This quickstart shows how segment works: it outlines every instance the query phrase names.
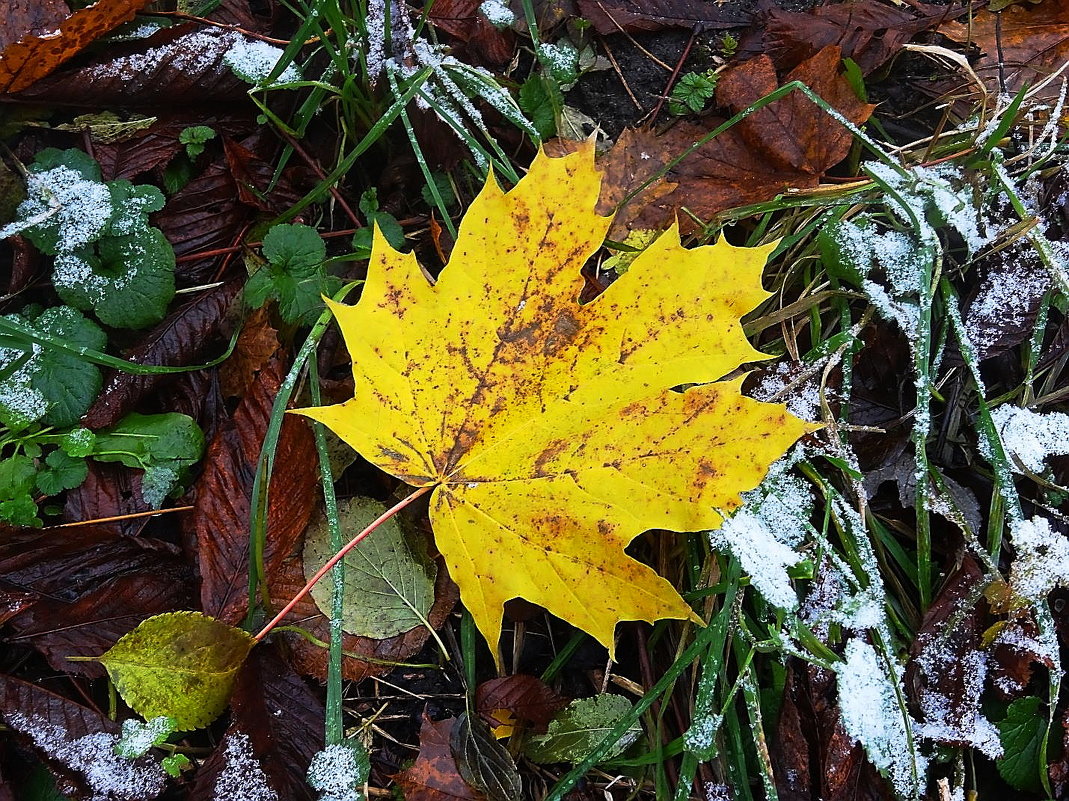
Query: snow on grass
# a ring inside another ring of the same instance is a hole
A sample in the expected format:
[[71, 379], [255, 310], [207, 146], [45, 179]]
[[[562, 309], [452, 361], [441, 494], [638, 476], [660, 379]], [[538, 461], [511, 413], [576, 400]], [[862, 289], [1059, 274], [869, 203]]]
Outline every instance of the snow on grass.
[[64, 729], [39, 716], [23, 714], [17, 711], [4, 714], [10, 727], [30, 737], [35, 745], [49, 758], [82, 775], [92, 795], [92, 801], [130, 801], [153, 798], [163, 791], [167, 777], [162, 768], [150, 759], [129, 760], [116, 755], [113, 750], [119, 739], [117, 735], [102, 732], [71, 739]]
[[[1049, 456], [1069, 454], [1069, 415], [1055, 412], [1043, 414], [1011, 405], [1002, 405], [992, 410], [991, 416], [1004, 448], [1011, 461], [1011, 468], [1016, 472], [1022, 472], [1021, 467], [1035, 473], [1042, 473], [1045, 461]], [[995, 461], [985, 441], [981, 439], [980, 448], [986, 460]]]
[[793, 548], [804, 540], [813, 501], [809, 486], [802, 479], [789, 475], [783, 467], [774, 465], [760, 487], [747, 495], [745, 506], [710, 534], [711, 547], [732, 552], [751, 579], [753, 585], [769, 603], [786, 610], [795, 610], [798, 606], [798, 599], [787, 571], [805, 558]]
[[223, 751], [223, 767], [216, 778], [212, 797], [214, 801], [279, 801], [278, 794], [271, 787], [258, 759], [253, 752], [248, 734], [238, 731], [232, 731], [226, 736]]
[[874, 648], [862, 640], [854, 638], [845, 647], [845, 664], [837, 666], [840, 711], [844, 728], [848, 735], [863, 746], [874, 766], [887, 773], [899, 796], [915, 797], [921, 788], [927, 767], [925, 759], [912, 748], [906, 719], [899, 704], [896, 685], [901, 686], [901, 675], [889, 676]]
[[975, 253], [992, 239], [992, 232], [977, 203], [971, 186], [960, 168], [952, 163], [930, 167], [914, 166], [902, 173], [889, 165], [878, 162], [870, 162], [865, 165], [867, 171], [893, 190], [886, 197], [887, 206], [905, 223], [912, 226], [917, 221], [942, 223], [956, 230], [962, 237], [970, 253]]
[[813, 364], [808, 364], [784, 360], [768, 367], [759, 377], [755, 386], [749, 393], [754, 399], [767, 402], [779, 402], [785, 404], [789, 412], [800, 419], [812, 422], [821, 421], [821, 378], [828, 359], [823, 359]]
[[1050, 521], [1042, 517], [1034, 517], [1029, 520], [1020, 521], [1012, 526], [1012, 542], [1017, 555], [1011, 566], [1010, 584], [1016, 596], [1035, 602], [1040, 602], [1058, 586], [1069, 586], [1069, 539], [1059, 532], [1052, 530]]

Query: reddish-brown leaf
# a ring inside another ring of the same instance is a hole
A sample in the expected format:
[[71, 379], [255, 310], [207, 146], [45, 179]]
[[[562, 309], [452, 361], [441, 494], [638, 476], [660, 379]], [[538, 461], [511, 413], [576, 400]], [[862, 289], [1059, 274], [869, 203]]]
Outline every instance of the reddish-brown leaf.
[[[230, 307], [242, 290], [241, 281], [231, 281], [220, 286], [197, 294], [147, 333], [138, 345], [124, 355], [127, 360], [146, 365], [192, 365], [222, 350], [219, 333]], [[136, 407], [139, 402], [162, 383], [175, 379], [174, 375], [138, 375], [114, 370], [106, 381], [103, 390], [83, 418], [84, 425], [93, 429], [111, 426]]]
[[491, 726], [498, 724], [493, 713], [500, 710], [510, 712], [514, 718], [545, 728], [558, 710], [568, 703], [566, 699], [536, 677], [529, 675], [517, 674], [487, 681], [479, 685], [476, 691], [476, 712]]
[[[6, 45], [0, 55], [0, 92], [17, 92], [25, 89], [57, 68], [104, 34], [120, 24], [133, 18], [134, 14], [146, 5], [149, 0], [98, 0], [91, 5], [72, 14], [64, 19], [56, 20], [57, 7], [52, 2], [40, 20], [49, 25], [58, 23], [56, 30], [41, 31], [39, 36], [29, 33]], [[12, 21], [5, 14], [5, 25]]]
[[[281, 800], [312, 801], [316, 796], [306, 780], [306, 774], [313, 755], [324, 747], [323, 724], [323, 705], [319, 695], [288, 665], [271, 645], [261, 645], [253, 650], [239, 674], [231, 701], [231, 721], [227, 737], [246, 737], [250, 754], [258, 761], [266, 783]], [[220, 780], [227, 782], [227, 742], [226, 738], [199, 771], [188, 801], [213, 801], [219, 797], [218, 786]]]
[[788, 669], [781, 711], [775, 736], [770, 739], [770, 751], [779, 797], [785, 801], [808, 801], [815, 797], [828, 801], [891, 801], [894, 797], [888, 784], [867, 759], [861, 746], [843, 731], [839, 709], [835, 702], [835, 674], [791, 659]]
[[0, 27], [0, 51], [27, 33], [39, 36], [53, 30], [66, 18], [70, 15], [70, 9], [63, 0], [0, 0], [0, 12], [5, 24]]
[[206, 97], [217, 103], [238, 101], [246, 95], [249, 85], [236, 76], [223, 60], [231, 46], [244, 36], [237, 32], [189, 23], [163, 29], [147, 38], [112, 48], [79, 64], [76, 68], [60, 70], [20, 93], [20, 98], [53, 103], [75, 103], [80, 105], [140, 107], [161, 106], [170, 111], [182, 106], [203, 103]]
[[450, 740], [457, 718], [448, 718], [434, 723], [424, 715], [420, 731], [420, 750], [414, 765], [394, 777], [397, 785], [403, 790], [406, 801], [485, 801], [484, 797], [464, 781], [459, 772], [450, 747]]
[[[257, 463], [273, 405], [285, 368], [283, 360], [277, 356], [264, 368], [250, 388], [229, 424], [222, 425], [207, 450], [203, 474], [197, 484], [193, 526], [202, 584], [201, 589], [202, 611], [232, 625], [246, 613], [249, 560], [249, 520], [251, 491]], [[304, 530], [313, 509], [318, 476], [316, 453], [310, 429], [300, 421], [287, 417], [281, 429], [270, 491], [264, 564], [268, 581], [278, 571]]]
[[906, 671], [906, 686], [919, 709], [921, 722], [933, 730], [928, 736], [936, 742], [954, 746], [974, 746], [993, 734], [993, 726], [981, 718], [980, 697], [986, 682], [988, 656], [982, 649], [982, 635], [985, 628], [985, 615], [976, 602], [978, 590], [985, 581], [982, 568], [971, 554], [964, 554], [960, 564], [949, 576], [925, 616], [911, 649], [911, 658]]
[[89, 526], [66, 530], [23, 530], [6, 535], [0, 546], [0, 587], [34, 599], [8, 621], [15, 634], [9, 640], [25, 643], [40, 651], [55, 669], [97, 677], [104, 675], [103, 667], [94, 662], [68, 662], [66, 656], [97, 656], [148, 616], [172, 610], [188, 602], [190, 593], [190, 572], [175, 548], [152, 539], [121, 536], [106, 528]]
[[839, 46], [844, 56], [854, 60], [866, 75], [883, 65], [915, 35], [963, 13], [966, 9], [915, 3], [913, 8], [900, 8], [873, 0], [855, 0], [851, 2], [820, 6], [804, 13], [773, 8], [765, 12], [740, 43], [738, 54], [742, 59], [766, 53], [781, 70], [793, 68], [828, 45]]
[[256, 126], [251, 115], [200, 115], [194, 120], [187, 114], [157, 114], [157, 121], [147, 128], [117, 142], [99, 143], [94, 144], [94, 156], [100, 165], [104, 180], [126, 179], [130, 180], [155, 169], [162, 169], [185, 147], [179, 140], [180, 133], [192, 124], [208, 126], [221, 135], [236, 136], [246, 136]]
[[[128, 515], [148, 511], [149, 507], [143, 500], [140, 490], [141, 472], [116, 464], [106, 464], [90, 460], [88, 476], [81, 486], [67, 492], [63, 515], [66, 522], [81, 522]], [[99, 524], [115, 532], [134, 536], [148, 524], [150, 518], [140, 517]]]
[[[973, 68], [994, 94], [1014, 94], [1025, 85], [1033, 86], [1062, 67], [1069, 58], [1069, 4], [1049, 0], [1038, 5], [1027, 3], [1014, 4], [996, 13], [981, 9], [967, 22], [952, 22], [940, 27], [940, 32], [959, 42], [970, 42], [980, 48], [982, 55]], [[1034, 97], [1035, 103], [1056, 102], [1060, 91], [1060, 82], [1056, 80]]]
[[147, 801], [157, 796], [165, 787], [167, 777], [152, 758], [147, 756], [131, 761], [115, 756], [112, 750], [120, 725], [99, 712], [14, 677], [0, 674], [0, 719], [28, 746], [32, 748], [55, 775], [57, 787], [64, 797], [78, 800], [103, 799], [110, 801]]
[[[822, 175], [849, 154], [851, 135], [802, 94], [794, 92], [754, 113], [698, 149], [621, 210], [608, 237], [622, 241], [629, 229], [662, 229], [674, 221], [681, 206], [705, 220], [726, 209], [770, 200], [787, 189], [816, 187]], [[623, 138], [602, 162], [609, 178], [603, 185], [603, 198], [622, 198], [660, 169], [664, 158], [675, 158], [708, 132], [708, 128], [684, 123], [659, 136], [649, 129], [638, 130]], [[837, 47], [827, 47], [784, 77], [784, 82], [797, 80], [806, 84], [852, 122], [861, 123], [871, 114], [873, 106], [861, 102], [839, 72], [840, 55]], [[718, 84], [717, 103], [737, 113], [779, 86], [771, 60], [763, 55], [724, 73]], [[678, 215], [682, 224], [687, 225], [687, 216]], [[709, 129], [722, 121], [711, 120]]]
[[509, 28], [502, 31], [497, 30], [479, 11], [481, 0], [435, 0], [429, 12], [429, 19], [435, 26], [460, 40], [477, 60], [487, 64], [498, 65], [506, 63], [511, 59], [515, 49], [515, 36]]
[[70, 603], [44, 598], [9, 622], [15, 633], [8, 641], [28, 643], [43, 655], [55, 670], [98, 678], [105, 676], [104, 668], [97, 662], [70, 662], [67, 657], [79, 656], [98, 657], [145, 619], [154, 615], [187, 607], [191, 600], [191, 579], [188, 568], [176, 560], [155, 571], [121, 576], [111, 580], [104, 580], [93, 590]]
[[697, 31], [741, 26], [749, 23], [751, 14], [736, 7], [698, 0], [576, 0], [582, 17], [590, 21], [597, 32], [603, 35], [624, 32], [655, 31], [671, 28], [693, 29]]
[[220, 383], [223, 394], [228, 397], [242, 397], [245, 393], [257, 374], [280, 346], [277, 330], [271, 325], [267, 309], [265, 307], [252, 311], [247, 317], [232, 355], [220, 367]]

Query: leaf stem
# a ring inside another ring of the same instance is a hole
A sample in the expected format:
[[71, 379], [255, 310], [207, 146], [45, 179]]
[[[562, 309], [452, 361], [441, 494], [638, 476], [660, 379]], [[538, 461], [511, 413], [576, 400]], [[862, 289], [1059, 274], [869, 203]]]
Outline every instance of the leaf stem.
[[309, 593], [314, 585], [319, 581], [360, 542], [382, 524], [420, 497], [433, 489], [437, 485], [427, 485], [417, 489], [382, 514], [355, 536], [337, 553], [320, 568], [306, 583], [302, 588], [286, 605], [254, 638], [259, 643], [265, 636], [281, 622], [284, 617]]

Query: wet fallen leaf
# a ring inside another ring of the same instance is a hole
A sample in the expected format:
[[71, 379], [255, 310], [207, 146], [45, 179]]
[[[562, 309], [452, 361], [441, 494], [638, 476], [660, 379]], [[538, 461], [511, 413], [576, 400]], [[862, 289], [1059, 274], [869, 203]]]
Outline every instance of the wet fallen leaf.
[[0, 673], [0, 720], [36, 752], [56, 777], [56, 788], [64, 798], [109, 801], [148, 801], [158, 796], [165, 787], [166, 775], [151, 756], [131, 760], [117, 756], [113, 751], [120, 728], [119, 724], [101, 713], [29, 683]]
[[[284, 368], [281, 358], [275, 358], [265, 367], [248, 390], [229, 424], [224, 424], [207, 449], [203, 474], [197, 483], [193, 528], [197, 543], [197, 559], [202, 580], [201, 593], [202, 610], [227, 623], [237, 623], [246, 614], [248, 598], [249, 540], [249, 516], [252, 485], [261, 447]], [[283, 425], [276, 454], [276, 465], [272, 478], [267, 519], [267, 539], [264, 555], [264, 569], [268, 581], [278, 572], [304, 530], [314, 508], [318, 475], [314, 442], [308, 430], [287, 420]]]
[[527, 722], [543, 730], [556, 713], [567, 703], [566, 699], [536, 677], [529, 675], [517, 674], [485, 681], [476, 688], [475, 709], [487, 723], [493, 726], [500, 722], [498, 715], [502, 712], [510, 713], [513, 718]]
[[176, 548], [146, 537], [125, 537], [103, 527], [89, 526], [66, 531], [48, 530], [22, 530], [4, 535], [0, 550], [0, 587], [16, 589], [26, 596], [21, 609], [10, 616], [8, 642], [29, 645], [39, 651], [56, 670], [97, 678], [105, 674], [96, 662], [68, 662], [68, 656], [97, 656], [148, 616], [174, 609], [189, 601], [191, 577]]
[[992, 758], [999, 755], [998, 736], [994, 727], [981, 713], [981, 697], [987, 678], [989, 657], [981, 648], [981, 637], [984, 626], [983, 612], [976, 604], [976, 594], [984, 582], [983, 570], [974, 557], [967, 553], [957, 568], [948, 578], [926, 614], [911, 650], [911, 659], [907, 667], [906, 682], [919, 709], [925, 737], [942, 744], [977, 748]]
[[[428, 623], [428, 615], [435, 599], [434, 590], [437, 566], [426, 552], [426, 542], [416, 533], [403, 531], [400, 521], [394, 517], [378, 527], [356, 548], [345, 557], [344, 605], [342, 627], [344, 631], [373, 639], [387, 639]], [[304, 572], [309, 579], [335, 553], [330, 546], [329, 528], [325, 515], [320, 514], [306, 529], [303, 551]], [[338, 514], [342, 532], [361, 531], [386, 510], [387, 506], [371, 499], [360, 497], [339, 501]], [[320, 609], [329, 615], [334, 583], [329, 573], [312, 588], [311, 595]]]
[[[974, 69], [994, 95], [1014, 94], [1025, 85], [1033, 86], [1061, 68], [1069, 58], [1069, 4], [1048, 0], [1038, 5], [1016, 4], [996, 13], [983, 9], [977, 11], [970, 23], [950, 22], [940, 27], [940, 32], [957, 42], [972, 42], [983, 52]], [[1059, 80], [1055, 80], [1034, 98], [1036, 103], [1057, 101], [1061, 89]]]
[[[798, 91], [794, 92], [754, 113], [692, 153], [618, 212], [609, 236], [621, 242], [630, 229], [663, 229], [678, 216], [685, 225], [688, 217], [676, 213], [682, 207], [705, 220], [727, 209], [770, 200], [789, 188], [803, 189], [817, 186], [822, 175], [848, 155], [853, 136]], [[621, 137], [618, 144], [603, 159], [607, 174], [613, 177], [604, 198], [621, 198], [661, 170], [664, 160], [676, 158], [723, 120], [711, 120], [701, 125], [680, 123], [662, 135], [643, 128]], [[847, 81], [839, 75], [840, 53], [838, 48], [830, 45], [786, 75], [783, 82], [801, 81], [853, 123], [862, 123], [875, 108], [859, 100]], [[771, 58], [762, 55], [723, 73], [717, 87], [717, 104], [738, 113], [780, 86]]]
[[485, 801], [485, 797], [465, 782], [461, 776], [450, 747], [451, 736], [458, 719], [450, 718], [434, 723], [424, 715], [419, 735], [420, 749], [416, 760], [411, 767], [393, 777], [398, 787], [403, 791], [406, 801]]
[[[450, 263], [431, 287], [412, 255], [398, 254], [378, 235], [361, 301], [355, 306], [332, 305], [353, 360], [357, 397], [342, 404], [298, 411], [329, 426], [373, 464], [415, 486], [434, 487], [429, 511], [437, 545], [480, 631], [496, 652], [503, 604], [515, 596], [535, 601], [612, 648], [618, 621], [694, 617], [672, 585], [622, 551], [645, 530], [698, 531], [720, 525], [720, 511], [739, 506], [739, 493], [757, 485], [769, 465], [807, 429], [781, 405], [760, 403], [741, 396], [738, 380], [714, 383], [741, 363], [763, 358], [743, 337], [739, 318], [767, 297], [759, 279], [769, 248], [737, 249], [722, 240], [713, 246], [684, 250], [674, 229], [659, 237], [604, 294], [584, 306], [576, 302], [584, 283], [579, 268], [600, 247], [611, 220], [593, 212], [601, 188], [590, 141], [578, 153], [555, 160], [540, 153], [524, 179], [506, 195], [491, 176], [465, 217]], [[702, 384], [680, 393], [673, 386]]]
[[[408, 659], [420, 651], [430, 636], [427, 626], [419, 626], [396, 636], [383, 639], [376, 639], [343, 633], [343, 675], [349, 680], [358, 681], [370, 676], [387, 673], [399, 662]], [[327, 669], [327, 654], [326, 641], [330, 639], [329, 620], [309, 597], [305, 597], [294, 609], [285, 621], [299, 626], [321, 642], [317, 644], [297, 634], [286, 634], [293, 664], [299, 672], [325, 680]], [[302, 557], [298, 553], [283, 562], [275, 575], [270, 578], [270, 594], [273, 599], [287, 599], [292, 597], [304, 586], [305, 578]], [[434, 602], [427, 616], [431, 628], [439, 629], [448, 617], [457, 601], [457, 590], [445, 570], [439, 568], [434, 590]]]
[[[632, 710], [632, 704], [624, 697], [607, 693], [590, 698], [576, 699], [550, 721], [546, 734], [533, 736], [525, 744], [525, 756], [537, 763], [577, 762], [591, 752]], [[636, 721], [621, 734], [614, 745], [602, 756], [602, 761], [608, 761], [621, 754], [642, 735], [642, 726]]]
[[227, 706], [237, 673], [255, 642], [249, 634], [196, 612], [176, 612], [155, 616], [144, 621], [97, 659], [104, 666], [124, 701], [146, 719], [158, 716], [173, 717], [177, 722], [177, 730], [188, 730], [203, 727], [216, 718]]
[[513, 758], [507, 748], [496, 740], [485, 722], [478, 718], [471, 718], [463, 712], [454, 725], [450, 738], [450, 748], [461, 777], [490, 801], [513, 801], [522, 796], [522, 783]]
[[590, 21], [597, 32], [603, 35], [625, 32], [657, 31], [669, 28], [704, 30], [741, 26], [750, 21], [750, 14], [737, 8], [698, 0], [597, 0], [578, 0], [577, 4], [581, 17]]
[[853, 59], [866, 76], [891, 59], [912, 37], [962, 13], [966, 9], [918, 3], [903, 8], [873, 0], [854, 0], [853, 2], [819, 6], [805, 12], [774, 8], [767, 10], [740, 41], [738, 56], [744, 58], [767, 54], [780, 69], [792, 69], [828, 45], [836, 45], [841, 49], [843, 57]]
[[[25, 89], [57, 68], [97, 39], [120, 24], [133, 18], [135, 13], [148, 4], [148, 0], [99, 0], [59, 21], [55, 29], [29, 32], [7, 45], [0, 54], [0, 92], [15, 92]], [[54, 12], [43, 18], [49, 20], [48, 24], [55, 24], [57, 20]], [[5, 15], [5, 23], [11, 22]]]
[[468, 51], [477, 56], [479, 61], [494, 65], [503, 65], [511, 59], [515, 48], [515, 36], [510, 29], [499, 30], [480, 12], [481, 0], [435, 0], [428, 11], [428, 18], [437, 27], [462, 41]]
[[[137, 346], [123, 355], [127, 360], [146, 365], [191, 365], [208, 359], [224, 346], [218, 334], [227, 312], [241, 289], [241, 283], [234, 281], [200, 293], [176, 309], [144, 336]], [[115, 424], [157, 386], [176, 377], [160, 375], [138, 375], [114, 370], [108, 377], [101, 392], [82, 420], [83, 425], [93, 429], [108, 427]]]

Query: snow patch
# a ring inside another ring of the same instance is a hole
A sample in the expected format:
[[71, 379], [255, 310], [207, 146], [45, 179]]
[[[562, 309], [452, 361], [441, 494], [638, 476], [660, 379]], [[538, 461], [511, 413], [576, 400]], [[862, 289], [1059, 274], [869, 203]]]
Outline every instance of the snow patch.
[[901, 687], [901, 677], [896, 665], [894, 676], [890, 676], [881, 666], [879, 657], [872, 646], [860, 639], [850, 639], [845, 648], [845, 664], [837, 666], [840, 710], [844, 728], [849, 736], [862, 744], [873, 765], [882, 771], [886, 771], [899, 795], [910, 797], [916, 796], [924, 779], [927, 767], [926, 760], [919, 754], [913, 754], [906, 720], [899, 705], [896, 684]]
[[213, 801], [278, 801], [279, 797], [275, 790], [270, 787], [268, 779], [252, 749], [249, 736], [239, 730], [227, 734], [223, 751], [224, 764], [214, 784]]
[[361, 801], [362, 795], [358, 789], [366, 779], [353, 747], [343, 743], [328, 746], [315, 754], [310, 764], [307, 775], [309, 785], [322, 794], [319, 801]]
[[798, 599], [787, 571], [805, 558], [793, 548], [803, 542], [812, 507], [812, 494], [805, 481], [789, 474], [774, 465], [760, 487], [746, 496], [746, 505], [709, 535], [712, 548], [729, 551], [738, 559], [744, 571], [749, 574], [753, 585], [769, 603], [786, 610], [798, 608]]
[[1043, 600], [1057, 586], [1069, 586], [1069, 538], [1051, 528], [1050, 521], [1042, 516], [1012, 524], [1012, 541], [1017, 555], [1011, 566], [1010, 584], [1016, 596], [1037, 602]]
[[[1049, 456], [1069, 454], [1069, 414], [1053, 412], [1045, 414], [1010, 405], [1002, 405], [991, 411], [991, 416], [1004, 448], [1011, 461], [1011, 469], [1018, 473], [1022, 472], [1021, 466], [1034, 473], [1041, 473], [1044, 469], [1044, 462]], [[994, 458], [985, 441], [980, 439], [980, 448], [985, 458], [993, 462]]]
[[71, 739], [64, 729], [39, 716], [22, 714], [16, 711], [4, 715], [11, 727], [30, 737], [36, 746], [50, 758], [83, 775], [93, 801], [121, 801], [153, 797], [163, 791], [167, 777], [162, 768], [152, 760], [144, 759], [133, 761], [117, 756], [113, 751], [119, 739], [118, 735], [102, 732]]

